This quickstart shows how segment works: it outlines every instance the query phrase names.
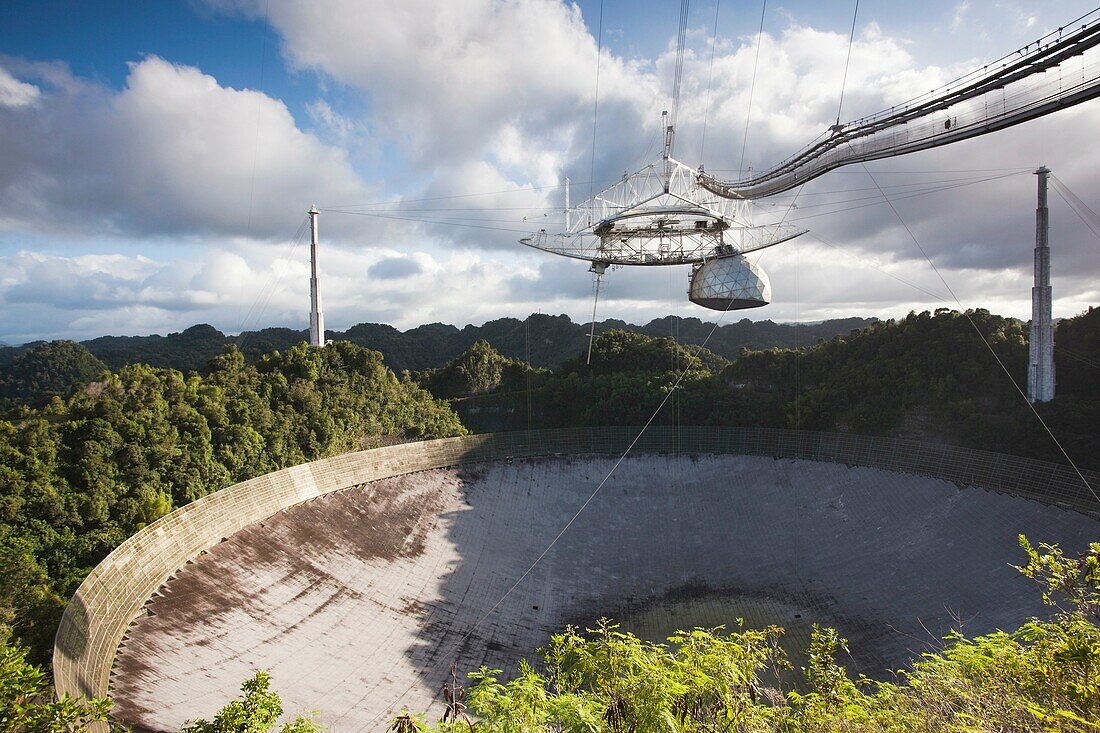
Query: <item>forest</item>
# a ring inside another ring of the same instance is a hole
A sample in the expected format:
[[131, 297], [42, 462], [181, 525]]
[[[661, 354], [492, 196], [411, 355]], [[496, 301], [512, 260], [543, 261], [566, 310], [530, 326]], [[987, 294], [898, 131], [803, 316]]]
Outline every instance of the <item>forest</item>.
[[[63, 606], [90, 569], [131, 534], [175, 508], [230, 484], [280, 468], [329, 455], [401, 441], [460, 435], [466, 432], [454, 412], [409, 380], [398, 378], [384, 366], [379, 353], [340, 341], [323, 350], [311, 350], [302, 344], [250, 363], [233, 347], [213, 360], [202, 374], [138, 365], [100, 374], [63, 399], [56, 395], [42, 409], [22, 408], [13, 419], [0, 421], [0, 628], [31, 649], [31, 661], [46, 662]], [[57, 351], [68, 360], [73, 349], [65, 344]]]
[[[802, 348], [743, 349], [731, 362], [707, 349], [619, 330], [598, 334], [589, 365], [582, 353], [552, 371], [531, 370], [529, 377], [494, 380], [497, 368], [487, 369], [477, 390], [457, 391], [453, 384], [444, 390], [424, 374], [411, 375], [437, 396], [448, 400], [474, 431], [578, 425], [642, 425], [659, 408], [654, 424], [761, 426], [904, 437], [1064, 462], [1063, 448], [1080, 467], [1100, 468], [1100, 391], [1095, 387], [1100, 371], [1100, 308], [1060, 322], [1056, 334], [1057, 396], [1052, 402], [1035, 406], [1035, 412], [1015, 385], [1026, 391], [1028, 324], [977, 310], [964, 313], [944, 309], [881, 322]], [[484, 365], [507, 359], [483, 343], [471, 350]], [[450, 366], [423, 374], [448, 373]], [[452, 363], [465, 363], [466, 354]]]
[[[343, 331], [326, 331], [328, 340], [347, 341], [381, 352], [386, 364], [396, 373], [441, 367], [478, 341], [485, 340], [504, 355], [525, 360], [538, 367], [553, 368], [586, 349], [589, 324], [574, 323], [568, 316], [533, 313], [525, 319], [504, 318], [461, 328], [440, 323], [426, 324], [403, 332], [387, 324], [362, 323]], [[228, 336], [208, 325], [202, 324], [164, 336], [105, 336], [81, 342], [81, 347], [112, 370], [136, 363], [185, 371], [199, 370], [231, 344], [252, 360], [275, 350], [284, 350], [308, 338], [308, 333], [287, 328], [270, 328]], [[732, 359], [741, 348], [797, 347], [872, 324], [875, 319], [847, 318], [812, 324], [782, 324], [744, 319], [720, 326], [710, 338], [711, 349]], [[607, 320], [597, 324], [598, 333], [613, 329], [633, 331], [651, 336], [675, 335], [683, 343], [699, 343], [710, 334], [711, 325], [698, 319], [664, 317], [639, 327], [620, 320]], [[43, 346], [47, 342], [34, 342], [17, 346], [0, 346], [0, 370], [23, 371], [26, 367], [11, 364], [24, 352]], [[0, 400], [4, 395], [0, 384]]]

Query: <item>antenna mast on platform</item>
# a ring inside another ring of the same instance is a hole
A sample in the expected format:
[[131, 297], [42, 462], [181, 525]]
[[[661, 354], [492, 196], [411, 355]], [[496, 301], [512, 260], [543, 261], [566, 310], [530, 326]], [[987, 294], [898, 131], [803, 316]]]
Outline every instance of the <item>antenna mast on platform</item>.
[[1028, 397], [1032, 403], [1047, 402], [1053, 399], [1055, 391], [1054, 361], [1053, 356], [1052, 289], [1050, 282], [1049, 217], [1047, 195], [1049, 169], [1042, 165], [1035, 173], [1038, 177], [1038, 202], [1036, 214], [1036, 244], [1034, 252], [1034, 282], [1032, 292], [1032, 315], [1029, 348]]
[[318, 238], [318, 221], [319, 211], [314, 205], [309, 212], [311, 231], [311, 245], [310, 249], [311, 261], [311, 271], [310, 286], [311, 300], [310, 323], [310, 347], [323, 347], [325, 343], [325, 337], [324, 318], [321, 305], [321, 299], [318, 276], [317, 254]]

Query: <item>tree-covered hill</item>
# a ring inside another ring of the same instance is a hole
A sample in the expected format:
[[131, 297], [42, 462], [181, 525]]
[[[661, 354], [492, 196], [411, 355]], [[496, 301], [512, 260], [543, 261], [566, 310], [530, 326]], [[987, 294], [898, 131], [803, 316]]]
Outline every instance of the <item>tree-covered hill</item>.
[[55, 341], [39, 344], [19, 353], [0, 373], [0, 409], [7, 409], [14, 406], [46, 401], [55, 396], [66, 397], [77, 384], [88, 382], [98, 377], [107, 370], [106, 365], [94, 356], [84, 347], [72, 341]]
[[[1028, 324], [979, 310], [964, 314], [947, 309], [884, 322], [801, 349], [743, 350], [732, 363], [704, 349], [701, 353], [668, 337], [656, 338], [616, 329], [597, 336], [590, 366], [582, 354], [526, 383], [471, 390], [460, 395], [426, 379], [420, 382], [439, 397], [449, 399], [472, 430], [605, 425], [642, 425], [664, 403], [653, 424], [767, 426], [907, 437], [1065, 462], [1063, 454], [992, 354], [996, 354], [1020, 387], [1026, 390]], [[1088, 468], [1100, 468], [1100, 391], [1094, 387], [1100, 374], [1100, 313], [1100, 308], [1060, 322], [1057, 332], [1058, 397], [1035, 409], [1077, 464]], [[484, 345], [480, 361], [466, 360], [464, 374], [506, 358]], [[484, 386], [495, 383], [490, 371], [465, 377]], [[668, 394], [682, 371], [684, 376], [674, 394]], [[457, 368], [457, 362], [438, 373]]]
[[1100, 466], [1100, 391], [1094, 387], [1100, 374], [1100, 309], [1061, 321], [1056, 332], [1057, 398], [1031, 408], [1013, 383], [1026, 393], [1029, 325], [976, 309], [965, 314], [943, 309], [884, 322], [802, 351], [779, 349], [744, 353], [723, 372], [723, 378], [743, 392], [752, 395], [787, 427], [905, 436], [1064, 462], [1065, 458], [1037, 417], [1036, 411], [1077, 464], [1093, 468]]
[[18, 419], [0, 422], [0, 626], [10, 626], [38, 660], [45, 660], [64, 604], [88, 571], [116, 546], [140, 528], [178, 506], [237, 481], [324, 456], [401, 441], [465, 434], [457, 415], [407, 379], [398, 378], [384, 366], [380, 353], [339, 341], [319, 351], [301, 344], [250, 363], [234, 348], [216, 357], [204, 376], [143, 365], [129, 366], [93, 381], [67, 399], [56, 398], [40, 410], [25, 409]]
[[[665, 402], [654, 424], [752, 424], [728, 422], [723, 416], [747, 414], [743, 411], [728, 409], [728, 401], [740, 396], [716, 376], [728, 362], [708, 350], [676, 343], [673, 339], [651, 337], [629, 331], [612, 330], [596, 336], [590, 365], [584, 353], [564, 362], [557, 371], [532, 370], [530, 380], [514, 365], [511, 380], [500, 379], [496, 388], [470, 390], [457, 397], [435, 374], [463, 374], [462, 381], [484, 387], [495, 382], [501, 364], [516, 364], [487, 344], [479, 345], [441, 369], [415, 375], [435, 396], [450, 399], [468, 427], [476, 431], [521, 429], [529, 425], [540, 428], [612, 425], [642, 425]], [[687, 369], [675, 394], [668, 394], [683, 369]]]
[[485, 341], [476, 342], [463, 353], [440, 368], [411, 373], [410, 377], [439, 399], [453, 399], [474, 396], [494, 391], [512, 391], [526, 388], [529, 376], [546, 374], [547, 370], [535, 368], [523, 361], [503, 356]]
[[[221, 332], [206, 324], [201, 324], [167, 336], [154, 335], [141, 337], [105, 336], [82, 342], [85, 347], [113, 369], [118, 369], [126, 365], [140, 363], [158, 367], [171, 368], [186, 372], [201, 369], [213, 358], [224, 350], [229, 341]], [[303, 339], [299, 338], [284, 346], [289, 346]]]
[[[381, 352], [387, 365], [397, 373], [440, 367], [482, 339], [507, 357], [529, 361], [535, 366], [553, 368], [586, 349], [589, 324], [574, 323], [566, 316], [533, 314], [527, 319], [504, 318], [461, 328], [439, 323], [427, 324], [403, 332], [386, 324], [362, 323], [343, 332], [328, 331], [331, 340], [344, 340]], [[236, 345], [250, 360], [274, 350], [284, 350], [308, 338], [306, 332], [285, 328], [270, 328], [229, 337], [205, 323], [165, 336], [103, 336], [81, 344], [113, 370], [135, 362], [185, 371], [200, 370], [228, 345]], [[823, 321], [817, 324], [779, 324], [769, 321], [750, 321], [745, 319], [718, 327], [710, 341], [709, 349], [730, 359], [742, 348], [796, 347], [839, 335], [872, 323], [874, 319], [850, 318]], [[632, 331], [655, 337], [673, 336], [683, 343], [701, 344], [713, 326], [696, 318], [665, 318], [639, 326], [612, 319], [597, 324], [597, 334], [615, 329]], [[0, 346], [0, 371], [6, 368], [20, 353], [42, 342], [15, 347]]]
[[[235, 346], [213, 358], [201, 373], [137, 365], [107, 373], [77, 345], [60, 343], [24, 349], [15, 360], [33, 388], [57, 394], [40, 408], [22, 407], [0, 425], [0, 624], [10, 624], [42, 659], [62, 604], [89, 568], [136, 529], [175, 507], [234, 481], [318, 457], [395, 440], [435, 437], [474, 430], [644, 424], [656, 412], [654, 424], [774, 426], [917, 437], [1064, 462], [1063, 456], [974, 329], [978, 328], [1020, 386], [1026, 385], [1027, 325], [978, 310], [965, 315], [944, 310], [881, 323], [800, 349], [742, 350], [732, 363], [716, 353], [671, 338], [614, 329], [597, 335], [590, 365], [580, 350], [552, 371], [534, 368], [494, 347], [490, 340], [474, 340], [445, 366], [395, 377], [380, 354], [344, 341], [313, 351], [302, 344], [249, 360]], [[1058, 397], [1035, 408], [1079, 466], [1100, 468], [1100, 309], [1060, 322], [1057, 332]], [[526, 350], [526, 323], [514, 319], [501, 325], [502, 333]], [[549, 316], [530, 319], [532, 348], [538, 323], [553, 322], [562, 334], [577, 324]], [[256, 333], [254, 343], [275, 344], [292, 332]], [[451, 328], [423, 328], [424, 344]], [[61, 387], [72, 379], [85, 384], [70, 393]], [[395, 344], [406, 334], [389, 330]], [[443, 401], [449, 400], [466, 425]]]

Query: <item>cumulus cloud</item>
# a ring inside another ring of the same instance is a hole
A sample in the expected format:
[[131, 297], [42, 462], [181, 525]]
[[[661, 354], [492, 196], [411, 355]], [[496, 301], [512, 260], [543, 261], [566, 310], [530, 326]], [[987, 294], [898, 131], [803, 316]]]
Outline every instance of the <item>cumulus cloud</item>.
[[[267, 11], [269, 20], [283, 36], [283, 49], [292, 64], [300, 68], [318, 70], [342, 82], [369, 91], [377, 110], [375, 122], [416, 154], [414, 159], [425, 163], [487, 152], [501, 126], [514, 122], [532, 130], [550, 130], [578, 114], [593, 92], [591, 80], [597, 45], [585, 27], [578, 7], [551, 0], [504, 2], [481, 0], [441, 3], [424, 0], [371, 5], [369, 22], [348, 22], [349, 18], [363, 18], [363, 5], [352, 0], [338, 0], [324, 4], [285, 2], [239, 4], [245, 11], [257, 14]], [[614, 79], [628, 72], [627, 64], [608, 55], [605, 73], [609, 89], [615, 89]]]
[[131, 64], [124, 88], [117, 92], [72, 76], [53, 83], [33, 105], [0, 106], [0, 137], [25, 141], [0, 163], [0, 213], [6, 228], [72, 235], [148, 236], [205, 234], [276, 236], [291, 231], [310, 200], [363, 199], [368, 189], [349, 164], [346, 151], [323, 143], [313, 134], [299, 129], [283, 102], [255, 91], [227, 88], [199, 70], [152, 56]]
[[[10, 254], [0, 288], [9, 310], [0, 337], [13, 342], [40, 316], [36, 333], [93, 334], [114, 319], [132, 332], [208, 320], [227, 330], [275, 323], [304, 326], [308, 262], [301, 248], [278, 254], [308, 203], [397, 202], [322, 211], [322, 273], [327, 322], [338, 329], [366, 319], [407, 327], [430, 321], [464, 323], [540, 310], [588, 318], [593, 284], [584, 264], [522, 249], [515, 241], [527, 231], [559, 225], [563, 177], [571, 177], [573, 202], [659, 155], [661, 109], [668, 107], [675, 56], [673, 39], [655, 53], [623, 55], [603, 44], [594, 160], [590, 159], [597, 45], [577, 6], [554, 0], [465, 0], [364, 4], [348, 0], [207, 0], [211, 5], [260, 18], [275, 28], [286, 65], [319, 81], [319, 94], [298, 123], [282, 101], [252, 90], [231, 89], [201, 70], [156, 57], [137, 60], [118, 91], [75, 77], [56, 65], [8, 64], [10, 81], [0, 73], [0, 135], [29, 141], [0, 162], [0, 231], [58, 238], [118, 237], [150, 258], [98, 264], [59, 255]], [[913, 307], [939, 307], [943, 288], [923, 257], [930, 255], [965, 302], [1026, 317], [1034, 218], [1034, 167], [1043, 162], [1088, 201], [1100, 187], [1100, 154], [1091, 143], [1100, 108], [1094, 103], [979, 140], [870, 165], [877, 186], [860, 167], [834, 172], [796, 192], [759, 203], [758, 220], [784, 217], [811, 228], [815, 236], [759, 254], [773, 281], [776, 304], [749, 314], [752, 318], [809, 319], [855, 314], [898, 315]], [[757, 38], [719, 33], [711, 72], [709, 22], [692, 28], [684, 69], [676, 157], [733, 176], [740, 167], [746, 117], [749, 121], [744, 165], [760, 169], [788, 156], [835, 121], [849, 37], [788, 15], [769, 19], [749, 107]], [[969, 46], [945, 53], [867, 15], [856, 31], [841, 117], [871, 113], [937, 86], [981, 62]], [[716, 317], [686, 302], [687, 268], [633, 268], [605, 277], [600, 315], [642, 320], [668, 313]], [[1097, 298], [1095, 240], [1067, 208], [1053, 211], [1057, 315], [1069, 315]], [[938, 30], [969, 34], [979, 19], [1002, 18], [1012, 41], [1050, 25], [1052, 10], [992, 6], [972, 0], [941, 7]], [[368, 148], [383, 164], [368, 183], [354, 166]], [[881, 198], [879, 184], [894, 203], [908, 230]], [[325, 96], [337, 88], [344, 105]]]
[[6, 68], [0, 67], [0, 107], [19, 108], [30, 106], [35, 103], [40, 95], [40, 90], [35, 85], [18, 80]]

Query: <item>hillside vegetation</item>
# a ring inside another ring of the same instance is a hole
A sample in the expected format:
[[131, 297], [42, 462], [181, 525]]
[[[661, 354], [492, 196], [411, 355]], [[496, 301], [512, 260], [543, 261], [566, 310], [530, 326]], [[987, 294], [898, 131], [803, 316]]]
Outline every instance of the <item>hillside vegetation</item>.
[[61, 340], [37, 345], [19, 353], [0, 374], [0, 411], [26, 404], [40, 405], [55, 396], [66, 397], [76, 385], [92, 381], [107, 371], [106, 365], [89, 352], [86, 348], [74, 342]]
[[1095, 388], [1100, 372], [1100, 310], [1093, 309], [1077, 317], [1061, 321], [1056, 332], [1057, 398], [1032, 410], [1013, 382], [1027, 392], [1028, 324], [977, 310], [965, 314], [944, 309], [931, 313], [911, 314], [903, 320], [882, 322], [800, 352], [781, 349], [743, 353], [723, 373], [723, 379], [755, 398], [786, 427], [910, 437], [1065, 462], [1064, 456], [1036, 416], [1036, 411], [1077, 464], [1100, 468], [1100, 391]]
[[[586, 349], [589, 324], [574, 323], [566, 316], [532, 314], [526, 319], [504, 318], [461, 328], [439, 323], [427, 324], [403, 332], [387, 324], [361, 323], [343, 332], [327, 331], [328, 339], [348, 341], [381, 352], [387, 365], [397, 373], [441, 367], [482, 339], [506, 356], [530, 361], [535, 366], [553, 368]], [[141, 363], [184, 371], [199, 370], [228, 346], [237, 346], [250, 360], [275, 350], [284, 350], [308, 338], [308, 333], [287, 328], [270, 328], [229, 336], [203, 323], [166, 336], [104, 336], [80, 343], [94, 356], [116, 371], [127, 364]], [[866, 326], [875, 319], [849, 318], [829, 320], [816, 324], [778, 324], [771, 321], [740, 321], [719, 326], [710, 340], [710, 349], [731, 359], [742, 348], [792, 347], [811, 343]], [[682, 343], [701, 343], [713, 326], [696, 318], [665, 317], [637, 327], [615, 319], [597, 323], [597, 334], [617, 328], [656, 337], [675, 335]], [[0, 370], [4, 369], [22, 352], [42, 342], [15, 347], [0, 346]]]
[[[539, 372], [530, 381], [458, 394], [416, 374], [437, 397], [449, 399], [472, 430], [515, 429], [531, 424], [540, 427], [643, 425], [656, 411], [655, 425], [716, 425], [776, 427], [907, 437], [1066, 462], [1063, 455], [1012, 381], [1026, 390], [1028, 324], [977, 310], [964, 314], [946, 309], [883, 322], [801, 349], [742, 350], [732, 362], [705, 349], [621, 330], [606, 331], [595, 339], [591, 365], [580, 354], [552, 372]], [[1059, 323], [1056, 352], [1058, 388], [1056, 400], [1035, 409], [1075, 462], [1083, 467], [1100, 468], [1100, 391], [1094, 387], [1100, 374], [1100, 308]], [[493, 374], [469, 374], [504, 357], [482, 344], [475, 360], [470, 353], [459, 358], [468, 381], [493, 385]]]
[[35, 661], [46, 660], [62, 608], [83, 578], [108, 552], [140, 528], [177, 507], [234, 482], [324, 456], [401, 441], [465, 434], [456, 414], [408, 380], [395, 377], [377, 353], [342, 341], [316, 351], [302, 344], [247, 365], [241, 352], [232, 349], [214, 360], [205, 376], [136, 364], [102, 376], [65, 399], [55, 398], [40, 410], [24, 409], [17, 419], [0, 422], [0, 624], [29, 646]]
[[[467, 430], [643, 424], [656, 412], [655, 425], [768, 426], [910, 436], [1065, 462], [1063, 456], [975, 331], [975, 325], [1020, 385], [1025, 384], [1027, 325], [978, 310], [965, 315], [944, 310], [881, 323], [801, 349], [741, 350], [734, 359], [672, 339], [613, 329], [597, 336], [590, 365], [581, 351], [552, 371], [533, 367], [478, 340], [446, 366], [397, 377], [384, 365], [382, 354], [342, 341], [314, 351], [302, 344], [249, 361], [236, 347], [214, 357], [199, 374], [136, 364], [109, 373], [84, 347], [64, 341], [23, 350], [11, 361], [2, 385], [13, 395], [38, 394], [36, 407], [23, 403], [0, 422], [0, 622], [31, 647], [33, 661], [45, 660], [62, 606], [91, 567], [133, 532], [177, 506], [236, 481], [318, 457], [394, 441], [461, 434]], [[1100, 368], [1100, 309], [1060, 322], [1057, 333], [1058, 398], [1035, 408], [1079, 466], [1100, 469], [1100, 391], [1094, 388]]]
[[410, 378], [417, 382], [441, 399], [452, 399], [474, 396], [499, 390], [512, 391], [525, 388], [529, 377], [536, 374], [540, 377], [548, 373], [546, 369], [538, 369], [522, 361], [504, 356], [490, 346], [488, 342], [481, 340], [473, 344], [470, 348], [443, 367], [410, 374]]
[[[610, 425], [642, 425], [666, 401], [654, 424], [669, 424], [676, 415], [682, 415], [686, 424], [718, 424], [720, 417], [708, 400], [731, 391], [715, 376], [729, 362], [706, 349], [678, 344], [671, 338], [655, 338], [627, 331], [613, 330], [599, 335], [594, 342], [591, 365], [583, 353], [565, 362], [555, 371], [533, 369], [525, 371], [522, 364], [499, 354], [486, 343], [479, 343], [442, 369], [410, 375], [438, 397], [449, 399], [468, 427], [475, 431], [524, 429], [528, 424], [541, 428]], [[458, 394], [440, 384], [440, 375], [462, 374], [464, 382], [482, 385], [497, 384], [494, 388], [463, 391]], [[687, 370], [675, 394], [669, 394], [685, 366]]]

